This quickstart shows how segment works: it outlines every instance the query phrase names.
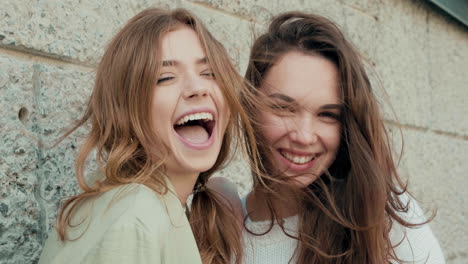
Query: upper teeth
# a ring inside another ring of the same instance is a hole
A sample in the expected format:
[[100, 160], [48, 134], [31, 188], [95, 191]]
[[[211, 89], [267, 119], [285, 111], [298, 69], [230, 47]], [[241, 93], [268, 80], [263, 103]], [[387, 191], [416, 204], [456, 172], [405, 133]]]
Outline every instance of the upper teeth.
[[299, 156], [291, 154], [287, 152], [281, 152], [282, 155], [286, 158], [294, 163], [301, 164], [303, 164], [308, 162], [315, 158], [315, 155]]
[[176, 125], [182, 125], [187, 122], [189, 121], [198, 120], [213, 120], [213, 116], [211, 113], [205, 112], [199, 112], [201, 113], [196, 113], [187, 115], [180, 118], [176, 123]]

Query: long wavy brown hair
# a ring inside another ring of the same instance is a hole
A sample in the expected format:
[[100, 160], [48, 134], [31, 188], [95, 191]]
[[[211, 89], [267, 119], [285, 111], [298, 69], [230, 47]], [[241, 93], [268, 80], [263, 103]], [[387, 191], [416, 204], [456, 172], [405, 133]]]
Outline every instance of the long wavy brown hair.
[[[400, 261], [394, 252], [389, 236], [389, 232], [394, 221], [406, 227], [414, 227], [422, 223], [410, 223], [401, 217], [400, 212], [407, 212], [408, 204], [402, 202], [399, 196], [407, 191], [407, 183], [398, 175], [392, 153], [391, 146], [378, 105], [361, 57], [355, 48], [344, 36], [336, 24], [321, 16], [299, 12], [287, 12], [274, 17], [267, 31], [256, 39], [252, 49], [246, 77], [256, 89], [262, 86], [262, 81], [278, 59], [289, 51], [296, 51], [308, 55], [320, 56], [329, 60], [337, 67], [339, 78], [339, 94], [344, 105], [341, 114], [342, 129], [340, 146], [335, 161], [327, 171], [306, 188], [302, 188], [297, 197], [299, 212], [299, 228], [297, 236], [287, 235], [298, 239], [299, 243], [294, 256], [298, 263], [331, 263], [388, 263], [392, 260]], [[272, 200], [281, 200], [281, 194], [276, 192], [291, 185], [287, 178], [280, 175], [274, 175], [275, 164], [264, 158], [261, 177], [254, 177], [254, 192], [262, 192], [267, 199], [262, 200], [271, 217], [271, 228], [275, 219], [282, 226]], [[262, 157], [268, 157], [270, 149], [262, 138], [261, 133], [257, 132], [257, 147]], [[259, 108], [246, 103], [246, 109], [254, 119]], [[261, 131], [261, 124], [254, 124], [257, 131]]]
[[[171, 11], [153, 8], [144, 10], [128, 21], [110, 42], [98, 66], [94, 88], [84, 115], [70, 131], [63, 136], [66, 137], [80, 126], [90, 123], [91, 129], [77, 156], [76, 163], [76, 174], [79, 186], [85, 191], [64, 201], [59, 214], [56, 228], [61, 240], [68, 240], [66, 229], [70, 226], [70, 219], [76, 207], [84, 201], [116, 187], [129, 183], [141, 183], [162, 194], [168, 191], [164, 178], [164, 163], [169, 151], [160, 140], [151, 125], [151, 99], [161, 65], [161, 40], [165, 34], [182, 26], [187, 26], [194, 30], [198, 36], [231, 113], [219, 156], [211, 169], [200, 174], [196, 185], [204, 185], [213, 172], [223, 167], [232, 155], [233, 141], [243, 141], [255, 145], [253, 131], [248, 115], [242, 108], [238, 94], [246, 83], [233, 65], [223, 45], [213, 37], [199, 19], [185, 9], [178, 9]], [[207, 187], [202, 191], [194, 194], [189, 217], [202, 259], [203, 263], [228, 263], [235, 258], [239, 264], [243, 256], [240, 241], [240, 225], [234, 221], [235, 217], [229, 205], [223, 197]], [[92, 151], [96, 151], [96, 159], [104, 177], [93, 184], [87, 184], [84, 174], [84, 167]], [[240, 125], [247, 131], [247, 137], [241, 139]]]

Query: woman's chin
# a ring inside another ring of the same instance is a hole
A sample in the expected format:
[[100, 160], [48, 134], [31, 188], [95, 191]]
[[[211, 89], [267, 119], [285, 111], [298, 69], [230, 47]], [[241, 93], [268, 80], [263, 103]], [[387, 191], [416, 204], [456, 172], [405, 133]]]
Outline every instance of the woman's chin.
[[199, 174], [207, 171], [211, 169], [212, 167], [213, 169], [214, 163], [210, 164], [202, 164], [193, 168], [193, 171], [199, 173]]
[[216, 159], [208, 158], [209, 157], [204, 157], [204, 159], [196, 158], [198, 159], [188, 159], [184, 161], [186, 162], [180, 163], [179, 162], [180, 169], [185, 168], [185, 171], [190, 174], [194, 174], [195, 173], [199, 174], [203, 172], [205, 172], [211, 169], [214, 165], [216, 161]]

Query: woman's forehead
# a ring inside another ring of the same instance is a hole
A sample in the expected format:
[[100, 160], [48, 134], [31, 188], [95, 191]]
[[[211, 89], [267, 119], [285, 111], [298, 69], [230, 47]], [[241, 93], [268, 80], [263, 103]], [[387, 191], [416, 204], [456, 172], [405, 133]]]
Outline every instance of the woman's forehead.
[[206, 57], [206, 55], [199, 38], [196, 32], [191, 28], [187, 26], [180, 26], [174, 30], [170, 31], [163, 36], [161, 40], [162, 56], [161, 55], [162, 61], [191, 61], [195, 62]]
[[263, 81], [261, 89], [268, 95], [273, 94], [282, 94], [299, 102], [304, 101], [308, 102], [318, 100], [329, 101], [336, 104], [339, 100], [338, 85], [338, 73], [335, 65], [327, 59], [320, 56], [312, 55], [308, 55], [298, 52], [289, 52], [281, 57], [271, 68]]

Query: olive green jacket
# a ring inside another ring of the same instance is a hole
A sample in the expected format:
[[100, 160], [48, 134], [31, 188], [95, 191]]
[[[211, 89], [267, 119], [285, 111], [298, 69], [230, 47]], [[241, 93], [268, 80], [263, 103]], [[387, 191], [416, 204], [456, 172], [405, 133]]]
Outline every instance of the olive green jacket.
[[84, 263], [115, 264], [119, 263], [156, 264], [201, 263], [199, 252], [190, 226], [182, 206], [174, 191], [172, 184], [167, 180], [169, 191], [164, 196], [141, 184], [128, 184], [111, 190], [92, 200], [84, 202], [73, 214], [71, 223], [73, 227], [67, 229], [69, 237], [72, 241], [60, 241], [55, 229], [50, 234], [42, 253], [39, 264], [67, 264]]

